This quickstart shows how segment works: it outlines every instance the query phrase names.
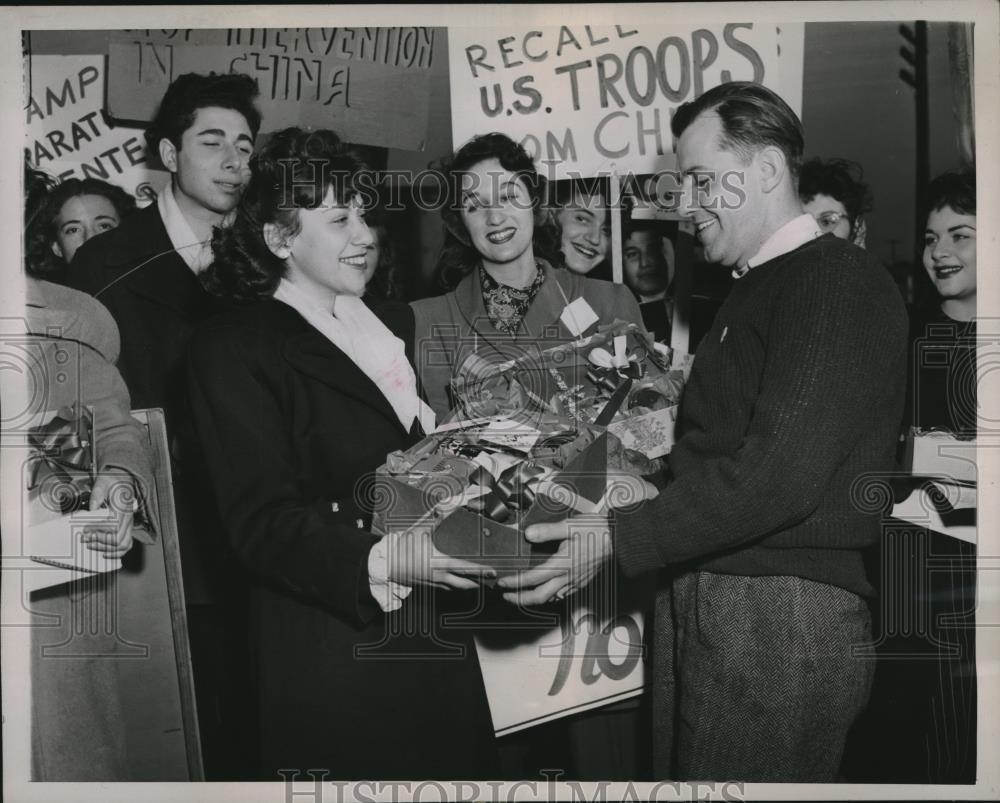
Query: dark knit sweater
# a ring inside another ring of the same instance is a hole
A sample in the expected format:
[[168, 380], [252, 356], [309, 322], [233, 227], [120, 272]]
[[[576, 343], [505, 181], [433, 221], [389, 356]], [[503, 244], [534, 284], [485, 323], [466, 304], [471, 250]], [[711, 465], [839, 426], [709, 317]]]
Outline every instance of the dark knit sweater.
[[753, 269], [736, 283], [698, 349], [679, 415], [676, 443], [668, 461], [672, 479], [658, 497], [636, 511], [616, 516], [615, 549], [620, 565], [628, 576], [663, 567], [751, 576], [790, 575], [836, 585], [860, 594], [871, 594], [859, 550], [879, 540], [882, 498], [863, 478], [891, 471], [904, 404], [907, 363], [907, 318], [902, 299], [889, 273], [862, 249], [826, 235]]

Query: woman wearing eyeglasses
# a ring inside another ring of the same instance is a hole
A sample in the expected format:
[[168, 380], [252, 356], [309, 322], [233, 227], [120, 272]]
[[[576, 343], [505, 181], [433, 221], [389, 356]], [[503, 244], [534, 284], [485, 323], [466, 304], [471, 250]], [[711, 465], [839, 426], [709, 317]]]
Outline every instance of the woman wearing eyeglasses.
[[826, 161], [815, 157], [802, 165], [799, 176], [799, 194], [806, 212], [811, 213], [824, 233], [831, 233], [842, 239], [850, 240], [861, 247], [865, 247], [866, 225], [863, 215], [872, 209], [872, 198], [868, 187], [863, 181], [863, 170], [857, 163], [842, 159], [830, 159]]

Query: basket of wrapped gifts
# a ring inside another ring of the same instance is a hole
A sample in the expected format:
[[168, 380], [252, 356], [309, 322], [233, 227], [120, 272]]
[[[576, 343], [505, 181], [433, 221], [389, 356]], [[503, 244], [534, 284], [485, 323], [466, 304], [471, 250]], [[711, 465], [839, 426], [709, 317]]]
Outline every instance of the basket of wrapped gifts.
[[604, 512], [608, 471], [640, 476], [652, 473], [672, 445], [674, 414], [691, 360], [656, 343], [634, 324], [616, 323], [585, 339], [544, 350], [507, 363], [490, 363], [474, 356], [463, 365], [452, 385], [457, 405], [443, 425], [411, 449], [392, 453], [377, 473], [377, 491], [372, 494], [375, 530], [388, 533], [416, 526], [430, 527], [436, 547], [446, 554], [490, 566], [501, 575], [539, 563], [553, 552], [557, 544], [532, 545], [522, 537], [524, 527], [581, 514]]
[[498, 364], [474, 355], [461, 365], [451, 386], [458, 404], [450, 418], [473, 419], [485, 416], [550, 412], [563, 418], [605, 430], [616, 436], [633, 455], [633, 467], [643, 474], [654, 473], [660, 466], [652, 462], [668, 453], [672, 446], [675, 415], [694, 357], [656, 342], [635, 323], [617, 322], [600, 328], [592, 336], [543, 350], [530, 351], [518, 359]]
[[431, 527], [435, 544], [443, 553], [493, 567], [500, 575], [539, 563], [551, 554], [554, 545], [530, 545], [521, 535], [525, 526], [601, 510], [608, 468], [631, 470], [620, 440], [597, 428], [550, 414], [543, 416], [495, 416], [455, 422], [444, 426], [408, 450], [391, 453], [377, 473], [374, 510], [374, 530], [386, 533], [418, 526]]

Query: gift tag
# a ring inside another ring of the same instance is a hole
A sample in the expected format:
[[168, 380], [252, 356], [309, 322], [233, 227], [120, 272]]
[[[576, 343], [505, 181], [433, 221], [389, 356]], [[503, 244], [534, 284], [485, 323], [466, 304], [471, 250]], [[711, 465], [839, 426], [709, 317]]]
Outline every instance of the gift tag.
[[592, 325], [598, 321], [599, 317], [584, 298], [579, 297], [565, 307], [560, 317], [561, 321], [574, 336], [579, 337]]

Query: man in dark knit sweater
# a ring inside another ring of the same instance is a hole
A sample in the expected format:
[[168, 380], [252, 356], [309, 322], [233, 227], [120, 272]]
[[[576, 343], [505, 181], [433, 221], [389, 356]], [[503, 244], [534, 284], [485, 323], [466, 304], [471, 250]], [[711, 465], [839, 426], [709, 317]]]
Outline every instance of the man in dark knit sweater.
[[879, 540], [882, 503], [877, 477], [891, 470], [905, 395], [907, 324], [903, 303], [890, 275], [861, 248], [820, 232], [797, 198], [795, 174], [803, 152], [802, 125], [792, 110], [770, 90], [750, 83], [728, 83], [679, 108], [672, 123], [683, 180], [682, 209], [692, 220], [709, 261], [733, 267], [738, 280], [698, 349], [681, 408], [666, 486], [654, 499], [615, 514], [614, 523], [593, 517], [528, 528], [529, 541], [561, 541], [554, 559], [505, 582], [509, 601], [533, 605], [580, 590], [613, 556], [627, 577], [659, 569], [661, 576], [652, 631], [655, 772], [659, 778], [716, 780], [828, 782], [836, 780], [848, 729], [867, 703], [874, 665], [851, 650], [872, 640], [861, 549]]

